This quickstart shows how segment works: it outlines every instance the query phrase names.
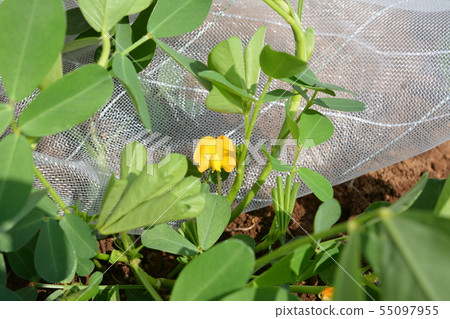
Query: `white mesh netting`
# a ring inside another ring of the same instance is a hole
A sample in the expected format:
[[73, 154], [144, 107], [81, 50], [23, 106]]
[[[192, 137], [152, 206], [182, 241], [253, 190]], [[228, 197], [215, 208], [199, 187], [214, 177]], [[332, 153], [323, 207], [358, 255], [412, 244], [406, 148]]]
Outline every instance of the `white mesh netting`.
[[[449, 139], [450, 97], [450, 0], [307, 0], [304, 9], [304, 26], [311, 26], [315, 31], [317, 43], [309, 66], [323, 82], [335, 84], [360, 93], [359, 99], [366, 103], [367, 110], [360, 113], [343, 113], [321, 109], [336, 125], [335, 135], [328, 141], [317, 147], [303, 151], [299, 164], [317, 170], [335, 184], [353, 179], [370, 171], [384, 167], [433, 148]], [[216, 113], [205, 108], [204, 103], [208, 92], [187, 73], [161, 51], [157, 51], [154, 61], [140, 74], [155, 131], [151, 135], [145, 132], [123, 87], [117, 83], [114, 93], [109, 102], [89, 121], [69, 131], [42, 139], [34, 155], [36, 164], [67, 204], [74, 205], [79, 201], [82, 209], [91, 212], [99, 212], [104, 188], [111, 171], [118, 174], [121, 150], [130, 141], [139, 141], [149, 149], [149, 157], [156, 161], [163, 155], [170, 152], [182, 153], [191, 159], [193, 151], [193, 141], [207, 135], [215, 136], [226, 135], [237, 144], [242, 143], [244, 129], [241, 116]], [[288, 25], [262, 1], [248, 0], [216, 0], [204, 25], [192, 33], [164, 40], [179, 52], [206, 63], [208, 52], [219, 42], [233, 36], [239, 36], [245, 44], [262, 24], [267, 26], [266, 42], [276, 49], [293, 52], [293, 36]], [[261, 142], [276, 138], [284, 117], [283, 102], [264, 105], [258, 119], [252, 143], [256, 149]], [[64, 68], [67, 72], [92, 61], [94, 48], [86, 48], [64, 55]], [[251, 210], [270, 204], [270, 189], [274, 184], [275, 174], [273, 173], [247, 210]], [[257, 158], [252, 159], [239, 198], [245, 194], [263, 168]], [[288, 145], [280, 158], [288, 163], [294, 159]], [[304, 185], [298, 196], [306, 195], [309, 191]], [[7, 99], [0, 86], [0, 102]], [[233, 174], [223, 186], [226, 190], [233, 179]], [[68, 9], [75, 5], [74, 1], [65, 0]], [[25, 107], [32, 96], [20, 105]]]

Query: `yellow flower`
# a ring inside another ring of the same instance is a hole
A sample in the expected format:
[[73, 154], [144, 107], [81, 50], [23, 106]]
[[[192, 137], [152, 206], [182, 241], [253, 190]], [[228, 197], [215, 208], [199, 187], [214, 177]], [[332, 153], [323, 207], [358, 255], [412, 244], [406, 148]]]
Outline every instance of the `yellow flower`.
[[236, 148], [231, 140], [224, 136], [220, 136], [216, 138], [209, 136], [201, 138], [197, 145], [194, 154], [194, 162], [199, 165], [197, 170], [203, 172], [212, 167], [212, 171], [221, 171], [222, 167], [226, 172], [230, 172], [236, 167]]
[[332, 287], [326, 287], [319, 295], [319, 297], [324, 301], [332, 301], [333, 299], [334, 292], [334, 288]]

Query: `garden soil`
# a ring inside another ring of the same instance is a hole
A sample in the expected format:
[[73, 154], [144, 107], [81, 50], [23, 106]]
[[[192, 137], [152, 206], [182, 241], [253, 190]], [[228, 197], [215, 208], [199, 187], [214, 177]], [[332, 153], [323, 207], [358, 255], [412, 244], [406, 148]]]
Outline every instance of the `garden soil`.
[[[431, 178], [443, 179], [448, 176], [450, 169], [450, 141], [417, 156], [388, 167], [372, 172], [353, 180], [334, 187], [335, 198], [339, 201], [342, 207], [342, 221], [362, 213], [374, 201], [384, 201], [393, 202], [407, 192], [419, 179], [423, 173], [429, 172]], [[252, 236], [258, 243], [269, 230], [274, 214], [273, 210], [270, 206], [258, 210], [242, 214], [226, 229], [222, 239], [238, 234], [246, 234]], [[315, 213], [321, 202], [315, 196], [311, 194], [297, 200], [293, 214], [293, 219], [290, 224], [288, 237], [302, 236], [313, 231], [313, 222]], [[151, 275], [155, 277], [166, 277], [173, 271], [177, 264], [176, 256], [161, 252], [148, 249], [142, 251], [144, 257], [142, 266]], [[103, 262], [104, 270], [108, 269], [104, 276], [104, 284], [135, 284], [134, 276], [126, 265], [119, 263], [112, 266]], [[15, 290], [31, 284], [11, 274], [8, 280], [8, 287]], [[107, 238], [99, 241], [99, 251], [103, 253], [111, 252], [114, 247], [112, 238]], [[43, 300], [51, 291], [44, 289], [40, 289], [38, 299]], [[317, 300], [315, 295], [302, 294], [300, 297], [305, 300]], [[322, 284], [319, 279], [313, 279], [304, 284], [313, 285]], [[87, 283], [90, 278], [74, 278], [75, 282]]]

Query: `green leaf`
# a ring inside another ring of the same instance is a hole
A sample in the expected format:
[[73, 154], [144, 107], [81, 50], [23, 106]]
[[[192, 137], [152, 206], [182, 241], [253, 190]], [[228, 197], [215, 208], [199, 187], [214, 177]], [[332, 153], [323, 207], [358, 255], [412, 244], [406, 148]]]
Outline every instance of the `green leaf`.
[[248, 44], [246, 48], [244, 53], [245, 71], [245, 81], [247, 85], [247, 91], [253, 96], [256, 92], [259, 80], [261, 67], [260, 66], [259, 58], [264, 45], [265, 36], [266, 32], [266, 27], [264, 26], [257, 30]]
[[221, 299], [221, 301], [300, 301], [300, 299], [292, 294], [288, 290], [278, 287], [266, 287], [256, 288], [244, 288], [228, 295]]
[[333, 189], [331, 185], [327, 179], [320, 174], [308, 168], [300, 167], [298, 170], [298, 174], [302, 180], [308, 187], [316, 196], [320, 200], [323, 202], [330, 200], [333, 196]]
[[8, 302], [9, 301], [21, 301], [20, 297], [14, 292], [9, 289], [5, 287], [0, 287], [0, 300]]
[[113, 59], [113, 70], [116, 75], [125, 87], [127, 91], [129, 96], [132, 101], [137, 113], [139, 116], [144, 127], [151, 133], [152, 128], [151, 121], [147, 104], [143, 91], [143, 89], [136, 72], [132, 62], [126, 57], [121, 55], [122, 54], [117, 54]]
[[277, 262], [270, 268], [257, 277], [251, 284], [255, 287], [272, 286], [284, 284], [293, 284], [297, 282], [298, 276], [304, 272], [310, 264], [310, 260], [314, 253], [314, 248], [310, 245], [302, 245], [294, 251]]
[[110, 97], [113, 91], [113, 83], [107, 71], [103, 68], [95, 64], [91, 64], [82, 67], [72, 72], [53, 84], [39, 95], [36, 99], [32, 101], [19, 117], [18, 124], [22, 129], [23, 133], [32, 136], [39, 137], [58, 133], [69, 129], [85, 121], [99, 110]]
[[260, 60], [261, 67], [264, 73], [273, 78], [281, 79], [284, 78], [288, 78], [297, 74], [303, 71], [307, 68], [307, 63], [301, 60], [294, 56], [284, 52], [272, 50], [270, 45], [266, 45], [263, 49], [261, 53]]
[[70, 36], [71, 35], [77, 35], [82, 33], [88, 30], [90, 27], [89, 23], [86, 21], [79, 7], [77, 7], [66, 11], [66, 18], [67, 24], [66, 35]]
[[299, 123], [300, 131], [299, 130], [300, 135], [299, 137], [300, 141], [303, 145], [303, 148], [310, 148], [318, 145], [326, 141], [333, 135], [334, 131], [334, 126], [332, 122], [325, 116], [318, 112], [314, 110], [309, 109], [302, 112]]
[[76, 273], [80, 276], [84, 277], [89, 275], [94, 269], [95, 267], [94, 262], [89, 259], [88, 259], [77, 257], [77, 266]]
[[19, 1], [5, 0], [0, 7], [0, 72], [5, 89], [9, 97], [16, 101], [22, 100], [30, 94], [50, 71], [58, 57], [65, 41], [65, 13], [62, 1], [58, 0], [23, 0]]
[[6, 104], [0, 103], [0, 137], [11, 123], [13, 119], [14, 113], [14, 109], [8, 105]]
[[195, 218], [203, 211], [205, 204], [205, 194], [200, 192], [201, 188], [200, 180], [194, 177], [187, 177], [169, 192], [162, 196], [148, 200], [136, 208], [131, 210], [120, 219], [112, 222], [107, 221], [105, 225], [98, 230], [104, 234], [112, 234], [137, 228], [150, 226], [165, 223], [172, 221], [178, 220]]
[[138, 13], [144, 10], [150, 6], [154, 0], [135, 0], [132, 6], [129, 10], [127, 14], [128, 15], [130, 15]]
[[14, 273], [19, 277], [25, 280], [34, 281], [39, 281], [41, 277], [37, 274], [34, 263], [35, 249], [37, 235], [23, 247], [20, 250], [6, 254], [9, 265]]
[[0, 255], [0, 287], [5, 287], [7, 282], [7, 271], [5, 262], [4, 257], [4, 256], [1, 252]]
[[35, 301], [37, 300], [38, 292], [36, 288], [34, 287], [28, 286], [15, 291], [13, 292], [23, 301]]
[[244, 90], [238, 87], [230, 82], [221, 74], [215, 71], [209, 70], [205, 71], [199, 72], [199, 76], [212, 82], [214, 85], [241, 97], [248, 100], [255, 102], [257, 102], [257, 101], [253, 96], [249, 94]]
[[339, 219], [341, 215], [341, 207], [339, 203], [335, 198], [331, 198], [320, 205], [316, 213], [314, 220], [314, 233], [319, 233], [327, 230], [331, 228]]
[[159, 48], [160, 48], [182, 67], [184, 68], [200, 82], [207, 90], [211, 90], [212, 86], [210, 82], [200, 77], [199, 74], [202, 71], [208, 70], [208, 67], [201, 62], [188, 57], [182, 55], [173, 49], [163, 42], [157, 39], [154, 39]]
[[95, 1], [89, 0], [78, 0], [78, 4], [86, 20], [90, 25], [93, 29], [99, 32], [103, 29], [107, 32], [113, 28], [123, 17], [127, 16], [129, 11], [132, 7], [136, 0], [127, 1], [117, 0], [99, 0]]
[[223, 89], [214, 85], [208, 96], [206, 100], [206, 105], [208, 109], [219, 112], [224, 113], [229, 113], [234, 114], [232, 113], [242, 114], [244, 113], [242, 101], [240, 97], [233, 94]]
[[7, 252], [11, 252], [16, 251], [22, 248], [26, 243], [30, 241], [33, 236], [37, 233], [40, 228], [42, 221], [43, 216], [44, 216], [41, 212], [37, 211], [28, 214], [12, 227], [9, 231], [0, 233], [0, 251]]
[[144, 232], [141, 238], [143, 245], [149, 248], [167, 252], [178, 255], [189, 256], [193, 256], [199, 253], [197, 247], [167, 224], [160, 224], [149, 229]]
[[5, 231], [13, 226], [21, 217], [17, 215], [27, 201], [32, 188], [34, 173], [34, 163], [31, 148], [26, 138], [19, 135], [9, 135], [0, 141], [0, 166], [0, 231]]
[[75, 251], [76, 255], [81, 258], [90, 258], [94, 257], [97, 253], [97, 240], [88, 224], [79, 217], [73, 214], [67, 214], [61, 219], [59, 224], [66, 236]]
[[[165, 193], [180, 182], [185, 176], [187, 169], [187, 161], [184, 155], [171, 153], [161, 159], [160, 164], [147, 166], [144, 170], [133, 182], [126, 190], [116, 208], [107, 223], [111, 223], [119, 219], [143, 203], [153, 198], [160, 196]], [[107, 199], [111, 198], [111, 210], [117, 202], [117, 198], [108, 195]], [[119, 194], [123, 185], [115, 190]], [[110, 212], [105, 210], [105, 214]], [[109, 202], [107, 200], [105, 204]]]
[[102, 206], [96, 227], [98, 228], [102, 226], [121, 199], [122, 196], [126, 190], [128, 186], [128, 180], [121, 180], [117, 181], [113, 173], [109, 181], [108, 186], [105, 193]]
[[450, 220], [429, 215], [408, 213], [409, 214], [393, 214], [386, 211], [382, 216], [383, 226], [380, 231], [381, 247], [380, 245], [381, 263], [380, 279], [382, 290], [382, 296], [384, 300], [428, 300], [432, 301], [449, 300], [450, 296], [450, 290], [445, 288], [450, 285], [450, 277], [443, 274], [442, 270], [447, 269], [450, 262], [450, 255], [446, 252], [450, 251]]
[[256, 245], [256, 243], [254, 239], [251, 236], [243, 234], [237, 234], [233, 236], [230, 238], [240, 240], [247, 244], [249, 247], [253, 249]]
[[[130, 59], [132, 61], [135, 68], [138, 73], [145, 69], [152, 60], [156, 50], [156, 44], [153, 40], [149, 40], [139, 46], [129, 53]], [[132, 30], [132, 42], [136, 42], [146, 36], [147, 32], [147, 24], [150, 16], [154, 8], [156, 1], [154, 1], [148, 8], [141, 12], [137, 18], [131, 26]], [[136, 3], [140, 1], [138, 0]]]
[[283, 100], [288, 99], [297, 95], [299, 95], [298, 94], [288, 91], [280, 89], [276, 89], [278, 90], [271, 91], [265, 94], [263, 101], [264, 103], [280, 101]]
[[192, 31], [202, 24], [209, 12], [212, 0], [158, 0], [151, 16], [148, 22], [147, 30], [153, 35], [160, 38], [177, 36]]
[[290, 107], [291, 103], [287, 102], [285, 104], [285, 120], [290, 131], [291, 136], [295, 141], [298, 146], [299, 142], [300, 131], [298, 123], [294, 120], [295, 112], [290, 112]]
[[361, 236], [359, 230], [355, 230], [350, 236], [342, 252], [338, 262], [339, 265], [336, 269], [334, 284], [334, 295], [333, 300], [340, 301], [361, 301], [365, 300], [365, 291], [362, 282], [362, 276], [360, 271], [361, 265], [360, 257], [361, 247]]
[[440, 194], [439, 198], [434, 209], [434, 214], [441, 217], [450, 218], [450, 177], [447, 177], [447, 179]]
[[57, 205], [48, 195], [44, 195], [39, 201], [36, 205], [31, 213], [32, 214], [38, 214], [42, 213], [43, 215], [51, 218], [55, 218], [58, 217], [59, 213], [59, 209]]
[[[117, 52], [121, 52], [125, 50], [131, 46], [133, 41], [132, 36], [132, 28], [130, 24], [129, 18], [130, 17], [126, 16], [116, 25], [116, 29], [115, 40], [114, 45]], [[134, 71], [134, 66], [133, 69]]]
[[410, 210], [421, 210], [427, 213], [434, 210], [445, 184], [445, 180], [432, 179], [428, 179], [426, 184], [420, 195], [414, 203], [410, 208]]
[[69, 241], [58, 223], [54, 220], [51, 219], [43, 223], [42, 229], [38, 237], [35, 250], [34, 263], [38, 274], [45, 280], [51, 283], [58, 282], [68, 277], [72, 273], [76, 266], [76, 259], [75, 252]]
[[241, 39], [237, 37], [230, 37], [230, 38], [219, 43], [212, 49], [208, 56], [208, 68], [221, 74], [230, 82], [234, 85], [242, 89], [247, 89], [247, 85], [245, 83], [245, 65], [243, 53], [243, 47]]
[[285, 172], [292, 171], [293, 167], [280, 161], [280, 160], [274, 157], [269, 154], [265, 147], [265, 145], [261, 145], [261, 150], [265, 155], [272, 165], [272, 169], [278, 172]]
[[314, 104], [330, 109], [339, 111], [350, 112], [357, 112], [364, 111], [365, 109], [365, 105], [364, 103], [360, 101], [340, 98], [320, 98], [314, 100]]
[[311, 27], [307, 27], [305, 34], [305, 38], [306, 50], [307, 60], [309, 60], [312, 55], [314, 48], [315, 40], [314, 31]]
[[239, 240], [228, 240], [217, 245], [193, 260], [182, 270], [173, 288], [172, 293], [171, 300], [178, 301], [190, 301], [213, 300], [218, 299], [222, 296], [244, 286], [252, 273], [254, 264], [254, 253], [246, 244]]
[[63, 47], [62, 53], [66, 53], [74, 51], [79, 49], [82, 48], [91, 46], [96, 45], [98, 46], [101, 42], [100, 38], [96, 37], [85, 37], [87, 38], [76, 39], [64, 45], [64, 49]]
[[390, 210], [396, 213], [400, 213], [404, 212], [414, 204], [414, 203], [421, 194], [427, 183], [428, 179], [428, 173], [424, 173], [416, 184], [405, 194], [389, 207]]
[[223, 233], [229, 222], [231, 215], [231, 208], [229, 202], [225, 197], [212, 194], [206, 194], [206, 204], [202, 213], [196, 218], [197, 222], [197, 226], [199, 245], [203, 250], [206, 250], [213, 246]]
[[131, 142], [126, 145], [121, 154], [120, 175], [120, 180], [126, 180], [132, 173], [136, 177], [142, 173], [147, 163], [147, 150], [144, 145], [138, 142]]

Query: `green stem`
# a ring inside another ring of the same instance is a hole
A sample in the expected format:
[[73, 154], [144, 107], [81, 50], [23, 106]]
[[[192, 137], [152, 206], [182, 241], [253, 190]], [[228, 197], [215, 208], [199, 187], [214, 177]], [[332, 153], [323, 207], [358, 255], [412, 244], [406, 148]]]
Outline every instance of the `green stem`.
[[321, 293], [323, 290], [327, 288], [327, 286], [317, 286], [299, 285], [290, 285], [289, 288], [290, 292], [297, 293], [317, 294]]
[[110, 38], [106, 31], [102, 30], [101, 32], [102, 44], [103, 44], [102, 48], [102, 52], [98, 62], [98, 66], [99, 65], [106, 69], [111, 52], [111, 43]]
[[147, 33], [147, 34], [142, 37], [142, 38], [135, 42], [130, 46], [124, 50], [119, 53], [124, 56], [127, 55], [135, 49], [141, 45], [149, 40], [151, 40], [153, 37], [151, 33]]
[[121, 237], [123, 245], [125, 252], [127, 252], [130, 248], [130, 246], [128, 242], [128, 235], [126, 231], [122, 232], [121, 233]]
[[45, 177], [42, 174], [36, 166], [34, 168], [35, 175], [42, 184], [47, 191], [55, 201], [59, 207], [63, 210], [65, 214], [71, 214], [70, 210], [68, 208], [65, 204], [60, 197], [52, 187]]
[[220, 196], [222, 196], [222, 189], [221, 185], [222, 183], [220, 171], [215, 172], [217, 173], [217, 178], [218, 194]]
[[[290, 241], [290, 242], [274, 251], [267, 254], [256, 260], [255, 267], [255, 271], [272, 262], [292, 252], [299, 247], [303, 245], [308, 244], [315, 242], [319, 239], [323, 239], [335, 236], [346, 231], [348, 226], [348, 222], [344, 222], [334, 226], [328, 230], [319, 233], [306, 236], [299, 239]], [[366, 222], [379, 216], [379, 211], [374, 211], [372, 212], [363, 214], [352, 220], [352, 221], [357, 223], [362, 224]]]
[[[264, 101], [265, 96], [269, 88], [273, 78], [269, 77], [259, 99], [254, 108], [250, 122], [246, 128], [245, 137], [243, 147], [238, 159], [237, 160], [237, 170], [236, 177], [230, 190], [227, 196], [227, 198], [230, 204], [233, 202], [239, 191], [242, 185], [245, 172], [245, 161], [247, 157], [249, 143], [260, 109]], [[248, 114], [244, 115], [246, 123], [247, 125]]]
[[[260, 174], [257, 180], [241, 202], [233, 209], [230, 221], [231, 222], [239, 216], [254, 198], [272, 171], [272, 165], [269, 160], [266, 165]], [[271, 156], [278, 158], [285, 140], [290, 133], [286, 122], [285, 120], [279, 134], [277, 139], [278, 141], [276, 145], [272, 147]], [[290, 108], [291, 114], [296, 114], [298, 109], [300, 106], [300, 100], [295, 99], [298, 97], [301, 99], [300, 95], [293, 97]], [[317, 95], [318, 91], [315, 91], [305, 107], [295, 121], [298, 123], [301, 115], [304, 111], [309, 109], [314, 104], [314, 100]]]
[[298, 10], [297, 14], [300, 22], [302, 21], [303, 3], [304, 1], [302, 0], [298, 0]]
[[154, 287], [157, 283], [156, 279], [155, 279], [146, 273], [139, 265], [140, 260], [139, 259], [135, 259], [130, 262], [130, 266], [132, 270], [135, 275], [143, 285], [147, 291], [148, 291], [155, 301], [163, 301], [162, 297], [158, 294]]

